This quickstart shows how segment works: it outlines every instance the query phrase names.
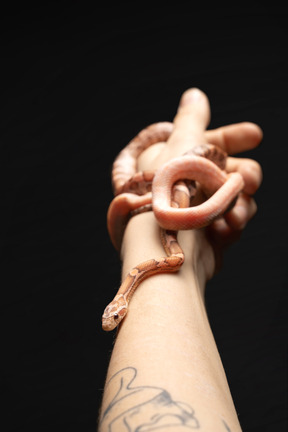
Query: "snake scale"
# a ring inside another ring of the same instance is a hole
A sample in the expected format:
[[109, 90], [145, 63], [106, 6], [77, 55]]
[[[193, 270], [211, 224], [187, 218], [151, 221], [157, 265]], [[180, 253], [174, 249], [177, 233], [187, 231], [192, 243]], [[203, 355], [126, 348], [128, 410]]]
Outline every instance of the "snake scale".
[[[153, 123], [141, 131], [117, 156], [112, 166], [112, 184], [115, 197], [110, 204], [107, 215], [107, 227], [112, 243], [116, 249], [120, 250], [125, 227], [132, 216], [142, 212], [152, 210], [160, 227], [160, 237], [166, 256], [159, 258], [153, 258], [139, 264], [130, 271], [123, 281], [115, 297], [105, 309], [102, 318], [102, 328], [106, 331], [113, 330], [123, 319], [127, 313], [129, 303], [136, 289], [143, 280], [157, 273], [172, 272], [178, 272], [184, 261], [184, 254], [177, 240], [177, 231], [201, 228], [206, 226], [229, 209], [244, 186], [242, 176], [237, 173], [226, 174], [225, 170], [227, 154], [221, 149], [211, 144], [195, 145], [190, 151], [179, 157], [170, 160], [155, 172], [151, 171], [137, 172], [137, 160], [140, 154], [151, 145], [168, 140], [173, 130], [173, 123], [167, 122]], [[199, 184], [207, 199], [199, 205], [192, 205]]]

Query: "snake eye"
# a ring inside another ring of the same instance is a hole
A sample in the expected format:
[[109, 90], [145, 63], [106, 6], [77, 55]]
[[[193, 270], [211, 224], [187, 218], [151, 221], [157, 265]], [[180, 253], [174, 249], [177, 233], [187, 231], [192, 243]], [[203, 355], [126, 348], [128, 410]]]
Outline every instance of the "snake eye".
[[117, 320], [119, 317], [118, 313], [115, 313], [114, 316], [114, 320]]

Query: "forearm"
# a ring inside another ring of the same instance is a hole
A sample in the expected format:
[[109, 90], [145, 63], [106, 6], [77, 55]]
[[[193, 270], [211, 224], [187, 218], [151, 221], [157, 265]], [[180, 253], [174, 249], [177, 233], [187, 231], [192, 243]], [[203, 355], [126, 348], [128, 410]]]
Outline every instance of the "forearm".
[[[142, 282], [134, 294], [129, 306], [129, 310], [117, 335], [109, 367], [103, 400], [100, 427], [101, 432], [108, 430], [119, 432], [129, 430], [126, 425], [136, 425], [153, 424], [174, 431], [196, 428], [206, 431], [241, 431], [224, 371], [208, 320], [204, 303], [204, 293], [206, 280], [205, 263], [201, 258], [205, 244], [204, 233], [198, 230], [179, 235], [179, 241], [185, 252], [185, 262], [178, 273], [155, 275]], [[123, 277], [135, 266], [146, 259], [165, 255], [159, 239], [159, 232], [152, 213], [148, 213], [132, 218], [126, 230], [123, 242]], [[209, 254], [206, 248], [205, 261]]]

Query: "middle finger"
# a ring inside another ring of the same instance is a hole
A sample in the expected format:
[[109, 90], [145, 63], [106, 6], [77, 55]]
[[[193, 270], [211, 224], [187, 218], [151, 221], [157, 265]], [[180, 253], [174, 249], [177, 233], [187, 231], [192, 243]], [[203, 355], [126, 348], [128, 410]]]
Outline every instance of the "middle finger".
[[165, 147], [161, 153], [160, 162], [163, 163], [172, 158], [181, 155], [196, 146], [206, 142], [204, 132], [206, 129], [210, 119], [210, 105], [207, 97], [203, 92], [198, 89], [193, 88], [188, 90], [182, 95], [177, 113], [174, 119], [174, 129], [167, 142]]

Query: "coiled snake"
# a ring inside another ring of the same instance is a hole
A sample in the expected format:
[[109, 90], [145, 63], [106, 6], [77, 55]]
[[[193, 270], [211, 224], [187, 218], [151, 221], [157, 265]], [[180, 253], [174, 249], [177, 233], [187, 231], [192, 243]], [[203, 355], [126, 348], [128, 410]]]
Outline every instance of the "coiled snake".
[[[178, 271], [184, 262], [184, 254], [177, 240], [177, 230], [187, 230], [205, 227], [231, 207], [244, 185], [242, 177], [239, 173], [232, 173], [228, 175], [225, 171], [226, 160], [227, 154], [221, 149], [211, 144], [197, 145], [190, 151], [181, 156], [170, 160], [155, 172], [151, 171], [137, 172], [137, 159], [144, 150], [155, 143], [167, 141], [173, 130], [173, 123], [168, 122], [154, 123], [143, 130], [117, 155], [112, 168], [112, 183], [115, 197], [109, 207], [107, 217], [107, 227], [112, 242], [116, 250], [120, 249], [125, 228], [131, 216], [152, 209], [160, 227], [160, 237], [165, 251], [167, 255], [158, 259], [154, 258], [139, 264], [130, 271], [124, 280], [114, 298], [105, 309], [102, 318], [102, 326], [105, 331], [113, 330], [122, 320], [126, 315], [129, 302], [136, 289], [143, 280], [157, 273]], [[198, 205], [191, 206], [197, 190], [197, 184], [201, 184], [201, 189], [207, 197], [205, 201]]]

